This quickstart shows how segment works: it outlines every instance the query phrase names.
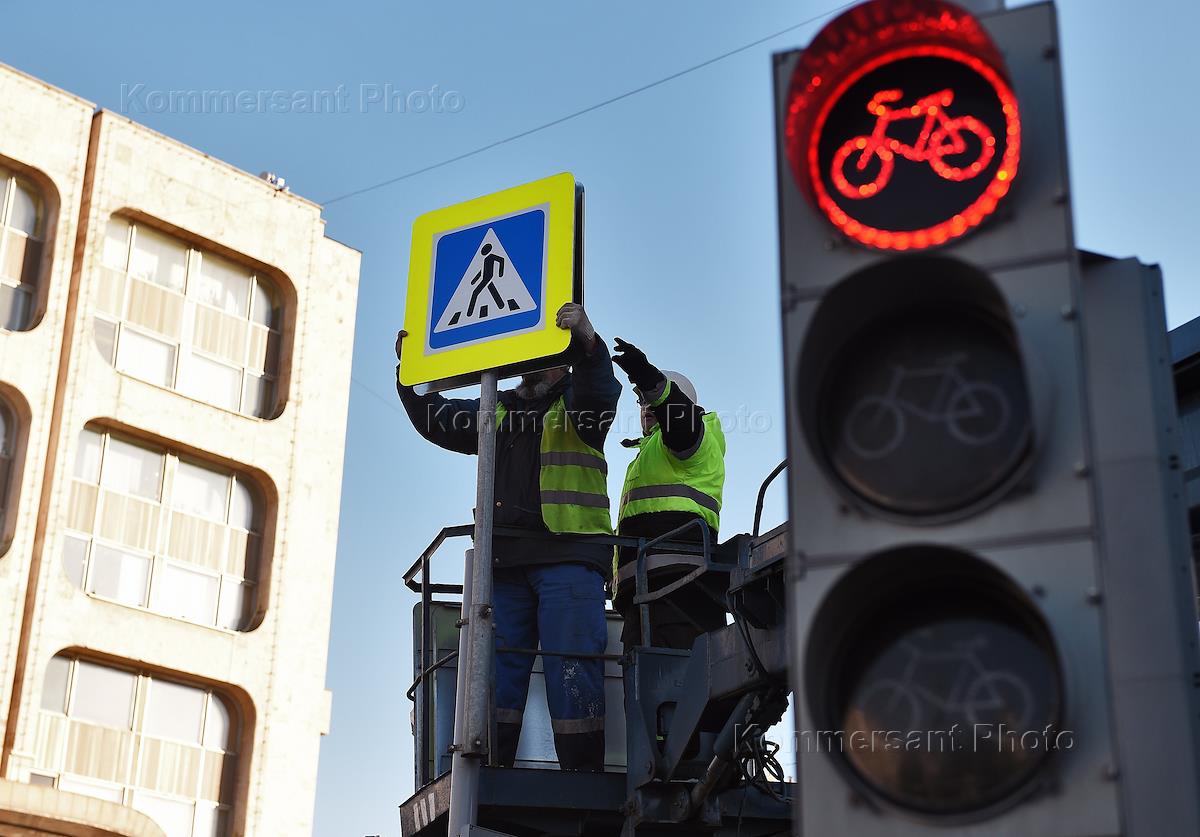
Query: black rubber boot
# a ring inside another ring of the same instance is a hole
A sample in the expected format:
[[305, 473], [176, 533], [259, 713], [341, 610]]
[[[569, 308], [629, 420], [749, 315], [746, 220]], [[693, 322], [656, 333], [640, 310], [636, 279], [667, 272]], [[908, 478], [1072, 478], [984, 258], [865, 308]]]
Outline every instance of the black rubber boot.
[[497, 735], [497, 762], [500, 766], [512, 767], [515, 763], [521, 729], [521, 724], [503, 723], [496, 723]]
[[569, 734], [554, 734], [554, 740], [560, 766], [564, 770], [595, 772], [603, 772], [605, 752], [605, 735], [603, 730], [590, 732]]

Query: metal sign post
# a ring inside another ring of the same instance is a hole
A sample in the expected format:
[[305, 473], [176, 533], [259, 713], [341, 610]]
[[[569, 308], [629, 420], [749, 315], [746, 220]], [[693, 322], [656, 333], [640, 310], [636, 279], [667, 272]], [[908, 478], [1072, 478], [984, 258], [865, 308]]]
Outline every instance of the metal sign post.
[[[464, 700], [456, 700], [451, 743], [451, 773], [460, 777], [460, 781], [454, 785], [460, 792], [478, 787], [477, 782], [464, 779], [466, 771], [477, 772], [478, 760], [465, 758], [457, 743], [465, 739], [465, 725], [466, 705]], [[469, 631], [459, 629], [455, 695], [465, 695], [471, 656], [470, 636]], [[462, 601], [460, 619], [466, 619], [469, 605], [473, 598], [473, 588], [472, 579], [474, 563], [474, 549], [468, 548], [465, 553]], [[450, 818], [454, 818], [454, 811], [464, 809], [471, 811], [476, 810], [477, 792], [470, 799], [457, 797], [452, 787], [450, 801], [459, 803], [450, 807]], [[457, 763], [465, 759], [467, 763], [461, 766]]]
[[497, 373], [493, 370], [481, 372], [481, 393], [477, 425], [478, 431], [477, 492], [473, 556], [469, 586], [464, 587], [463, 628], [468, 634], [468, 661], [460, 660], [460, 665], [467, 665], [466, 675], [462, 680], [464, 688], [457, 698], [466, 706], [461, 716], [463, 722], [457, 730], [452, 766], [448, 837], [458, 837], [477, 822], [479, 774], [480, 763], [488, 754], [489, 710], [493, 661], [492, 542], [496, 453], [496, 435]]

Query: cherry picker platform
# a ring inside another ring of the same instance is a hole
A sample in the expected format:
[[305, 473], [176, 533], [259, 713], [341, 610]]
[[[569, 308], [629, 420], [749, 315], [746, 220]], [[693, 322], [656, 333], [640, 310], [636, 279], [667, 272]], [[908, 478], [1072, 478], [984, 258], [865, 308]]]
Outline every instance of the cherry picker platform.
[[[654, 539], [594, 535], [582, 536], [542, 535], [496, 526], [495, 536], [573, 539], [637, 548], [636, 603], [648, 643], [621, 654], [618, 614], [610, 613], [610, 645], [605, 654], [608, 738], [605, 773], [560, 771], [545, 751], [536, 753], [538, 687], [533, 685], [516, 768], [482, 764], [475, 793], [476, 821], [455, 835], [522, 837], [655, 837], [671, 835], [766, 837], [790, 833], [794, 785], [786, 780], [765, 733], [783, 716], [788, 701], [788, 662], [784, 598], [788, 524], [758, 535], [764, 493], [782, 465], [767, 478], [759, 492], [754, 532], [712, 544], [708, 529], [699, 520]], [[443, 837], [451, 820], [451, 771], [456, 695], [465, 674], [458, 670], [460, 602], [445, 597], [464, 596], [463, 585], [432, 582], [432, 561], [447, 540], [471, 536], [472, 525], [445, 527], [404, 574], [405, 586], [422, 597], [414, 612], [414, 681], [407, 694], [414, 703], [415, 793], [400, 806], [403, 837]], [[732, 624], [698, 637], [690, 651], [654, 647], [648, 606], [684, 584], [693, 584], [728, 607]], [[649, 557], [666, 554], [685, 556], [694, 567], [684, 578], [652, 591], [646, 567]], [[501, 649], [540, 656], [540, 649]]]

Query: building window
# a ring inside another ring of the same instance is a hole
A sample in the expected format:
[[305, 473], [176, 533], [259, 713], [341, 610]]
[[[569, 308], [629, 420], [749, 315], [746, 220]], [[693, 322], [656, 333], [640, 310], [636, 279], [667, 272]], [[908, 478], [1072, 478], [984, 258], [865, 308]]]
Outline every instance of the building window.
[[103, 430], [87, 428], [82, 432], [74, 465], [67, 525], [63, 535], [63, 557], [68, 576], [88, 594], [192, 622], [233, 630], [246, 630], [253, 614], [263, 515], [260, 497], [244, 476]]
[[45, 205], [38, 189], [29, 181], [5, 169], [0, 167], [0, 330], [21, 331], [30, 328], [34, 312], [45, 232]]
[[271, 418], [275, 412], [280, 340], [279, 294], [265, 277], [235, 262], [188, 245], [147, 226], [114, 216], [109, 221], [104, 242], [95, 337], [102, 354], [120, 371], [220, 407], [258, 417]]
[[236, 764], [236, 719], [227, 700], [212, 690], [59, 654], [50, 660], [43, 685], [31, 782], [132, 806], [154, 819], [169, 837], [221, 837], [229, 833], [229, 816]]
[[6, 540], [9, 500], [14, 480], [13, 469], [13, 461], [15, 457], [16, 435], [15, 415], [6, 402], [0, 396], [0, 552]]

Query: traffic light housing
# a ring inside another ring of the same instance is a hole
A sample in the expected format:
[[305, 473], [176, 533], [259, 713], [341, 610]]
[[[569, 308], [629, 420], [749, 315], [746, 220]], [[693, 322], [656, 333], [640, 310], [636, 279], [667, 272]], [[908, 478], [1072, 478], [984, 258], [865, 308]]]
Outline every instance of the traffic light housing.
[[1119, 834], [1200, 833], [1194, 584], [1171, 455], [1173, 411], [1158, 274], [1134, 262], [1079, 257], [1073, 238], [1055, 14], [1048, 2], [979, 18], [940, 0], [877, 0], [852, 8], [826, 27], [806, 49], [776, 55], [777, 152], [789, 471], [795, 578], [790, 599], [800, 792], [796, 817], [800, 834], [925, 834], [955, 827], [956, 833]]

